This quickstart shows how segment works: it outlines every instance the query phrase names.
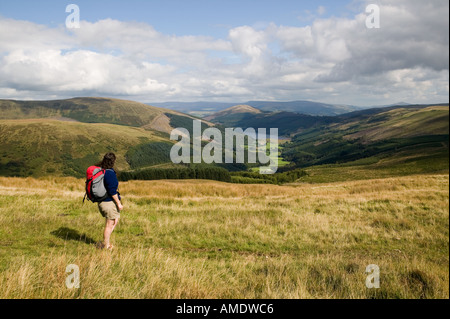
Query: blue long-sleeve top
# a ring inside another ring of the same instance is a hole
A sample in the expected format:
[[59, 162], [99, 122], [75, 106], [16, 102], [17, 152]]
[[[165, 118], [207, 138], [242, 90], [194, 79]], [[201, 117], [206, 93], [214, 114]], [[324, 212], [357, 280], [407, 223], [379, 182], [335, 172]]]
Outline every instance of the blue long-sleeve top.
[[[105, 202], [112, 201], [113, 201], [112, 196], [118, 194], [117, 189], [118, 191], [118, 180], [115, 171], [112, 169], [108, 169], [106, 170], [105, 171], [104, 180], [104, 184], [106, 189], [109, 196], [104, 200]], [[119, 199], [121, 199], [120, 196], [119, 194]]]

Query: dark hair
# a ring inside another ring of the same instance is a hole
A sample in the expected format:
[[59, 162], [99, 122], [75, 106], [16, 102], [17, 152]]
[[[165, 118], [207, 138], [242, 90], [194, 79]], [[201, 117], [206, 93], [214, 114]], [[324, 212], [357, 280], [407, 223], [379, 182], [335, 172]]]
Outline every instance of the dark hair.
[[105, 154], [101, 162], [98, 163], [94, 166], [98, 166], [104, 169], [112, 169], [114, 166], [116, 159], [115, 153], [109, 152]]

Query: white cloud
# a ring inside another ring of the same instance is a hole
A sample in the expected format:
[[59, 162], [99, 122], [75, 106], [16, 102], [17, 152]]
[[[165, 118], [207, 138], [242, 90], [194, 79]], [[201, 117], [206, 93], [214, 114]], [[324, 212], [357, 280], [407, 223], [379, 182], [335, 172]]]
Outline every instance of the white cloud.
[[326, 12], [326, 8], [323, 6], [319, 6], [317, 10], [318, 15], [321, 16], [325, 14]]
[[237, 53], [241, 53], [247, 56], [251, 59], [258, 59], [264, 52], [267, 48], [267, 41], [266, 37], [265, 32], [261, 31], [256, 31], [251, 27], [247, 26], [243, 26], [230, 30], [229, 35], [233, 48]]
[[71, 39], [65, 35], [63, 27], [55, 28], [49, 28], [45, 26], [26, 21], [22, 21], [11, 19], [0, 18], [0, 54], [17, 50], [21, 50], [34, 52], [49, 49], [66, 49], [72, 46]]
[[[263, 28], [241, 26], [230, 29], [227, 38], [219, 39], [203, 36], [179, 36], [164, 34], [147, 24], [106, 19], [94, 23], [82, 21], [79, 29], [68, 30], [62, 27], [52, 28], [25, 21], [0, 18], [0, 98], [62, 97], [88, 95], [119, 96], [146, 101], [181, 100], [208, 100], [241, 101], [257, 99], [277, 99], [281, 100], [308, 99], [339, 103], [371, 105], [405, 100], [411, 102], [432, 102], [448, 100], [449, 41], [448, 36], [448, 2], [436, 0], [431, 2], [412, 0], [379, 0], [381, 15], [381, 29], [366, 29], [364, 7], [368, 2], [361, 2], [361, 13], [351, 18], [316, 18], [303, 27], [270, 24]], [[319, 6], [316, 14], [324, 16], [326, 9]]]

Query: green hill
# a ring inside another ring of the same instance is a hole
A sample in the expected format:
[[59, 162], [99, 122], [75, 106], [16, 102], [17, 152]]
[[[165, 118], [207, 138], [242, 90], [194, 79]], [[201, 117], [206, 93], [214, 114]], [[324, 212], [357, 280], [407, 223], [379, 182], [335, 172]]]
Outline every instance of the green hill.
[[[388, 122], [390, 115], [385, 113], [389, 111], [391, 115], [397, 114], [397, 120], [403, 114], [407, 117], [410, 112], [417, 111], [430, 107], [430, 105], [394, 105], [396, 106], [374, 108], [361, 110], [334, 116], [301, 114], [289, 111], [278, 111], [252, 112], [245, 109], [234, 110], [230, 108], [204, 118], [210, 120], [215, 123], [229, 126], [246, 128], [250, 127], [257, 128], [278, 128], [279, 134], [285, 136], [292, 136], [310, 129], [315, 129], [333, 124], [339, 125], [357, 122], [354, 126], [356, 130], [363, 130], [362, 124], [368, 121], [371, 123], [384, 122], [386, 128], [391, 127], [389, 135], [403, 134], [404, 127], [401, 127], [401, 123]], [[434, 114], [423, 114], [415, 116], [416, 123], [408, 122], [404, 124], [409, 125], [413, 125], [406, 130], [413, 130], [415, 126], [428, 125], [422, 116], [431, 116], [431, 121], [434, 122]], [[441, 107], [448, 109], [448, 105], [433, 105], [438, 108]]]
[[[178, 167], [170, 162], [169, 153], [174, 141], [170, 141], [168, 133], [175, 127], [184, 127], [191, 131], [194, 117], [173, 111], [130, 101], [101, 98], [76, 98], [67, 100], [47, 101], [24, 101], [0, 100], [0, 176], [30, 176], [63, 175], [82, 177], [87, 166], [94, 164], [108, 151], [114, 151], [118, 156], [117, 168], [126, 171], [151, 168]], [[364, 110], [336, 116], [313, 116], [286, 112], [260, 113], [249, 107], [238, 106], [222, 114], [237, 127], [271, 128], [278, 127], [280, 135], [291, 135], [293, 140], [283, 145], [281, 154], [284, 160], [292, 164], [279, 168], [280, 172], [301, 168], [322, 168], [330, 174], [339, 174], [344, 166], [348, 172], [349, 167], [383, 169], [386, 176], [391, 172], [402, 175], [412, 173], [448, 171], [449, 143], [449, 111], [447, 105], [413, 106], [408, 105]], [[224, 167], [230, 170], [246, 170], [247, 165], [240, 167]], [[331, 176], [322, 176], [323, 180], [330, 180]], [[204, 121], [203, 129], [211, 123]]]
[[[282, 153], [283, 158], [294, 163], [293, 167], [300, 168], [315, 167], [314, 174], [321, 175], [320, 169], [328, 172], [323, 181], [337, 180], [333, 174], [340, 175], [340, 181], [348, 167], [369, 168], [384, 174], [405, 175], [416, 173], [431, 173], [448, 171], [449, 159], [449, 106], [433, 106], [399, 107], [367, 112], [361, 112], [336, 118], [336, 122], [325, 126], [316, 126], [297, 134], [290, 143], [285, 143]], [[346, 166], [346, 170], [341, 169]]]
[[250, 101], [245, 103], [260, 110], [266, 112], [286, 112], [319, 116], [333, 116], [361, 109], [361, 107], [354, 106], [348, 105], [340, 105], [309, 101], [303, 100], [298, 101], [281, 102], [269, 101]]
[[[193, 117], [185, 114], [132, 101], [104, 98], [74, 98], [66, 100], [42, 101], [28, 101], [0, 100], [0, 137], [2, 141], [0, 148], [0, 176], [24, 176], [67, 175], [80, 177], [85, 174], [86, 167], [98, 161], [105, 152], [114, 151], [118, 156], [117, 168], [125, 170], [171, 163], [169, 155], [173, 142], [169, 138], [169, 133], [178, 126], [192, 126]], [[204, 125], [209, 126], [209, 122], [204, 121]]]
[[0, 100], [0, 119], [24, 119], [47, 118], [59, 119], [60, 118], [67, 118], [86, 123], [105, 123], [137, 127], [169, 133], [174, 127], [171, 126], [170, 119], [167, 115], [172, 114], [183, 117], [189, 120], [195, 119], [188, 115], [171, 110], [151, 106], [137, 102], [117, 99], [103, 98], [82, 97], [64, 100], [42, 101], [28, 101]]
[[268, 130], [271, 128], [278, 128], [279, 136], [291, 136], [310, 128], [324, 125], [335, 122], [337, 118], [330, 116], [316, 116], [286, 112], [275, 112], [273, 113], [263, 113], [254, 115], [236, 123], [236, 127], [243, 127], [264, 128]]
[[210, 120], [215, 123], [229, 127], [240, 127], [244, 129], [250, 127], [257, 129], [258, 128], [265, 128], [268, 130], [271, 128], [278, 128], [279, 135], [284, 136], [290, 136], [306, 129], [320, 125], [332, 123], [338, 121], [338, 118], [330, 116], [315, 116], [281, 111], [283, 112], [241, 112], [223, 113], [219, 112], [214, 115], [204, 118]]
[[248, 105], [236, 105], [226, 109], [210, 115], [204, 118], [205, 120], [212, 121], [216, 123], [219, 123], [226, 126], [232, 126], [237, 123], [244, 121], [250, 118], [256, 114], [262, 113], [261, 111]]
[[358, 127], [358, 131], [347, 135], [346, 137], [352, 140], [357, 139], [361, 139], [367, 143], [392, 138], [403, 138], [428, 135], [436, 135], [449, 134], [449, 108], [444, 106], [432, 106], [424, 108], [401, 108], [391, 109], [381, 113], [372, 115], [364, 121], [359, 118], [353, 119], [338, 127], [339, 130], [344, 131], [348, 128], [354, 126]]
[[[0, 137], [2, 141], [0, 148], [0, 176], [26, 176], [65, 175], [81, 177], [85, 174], [86, 168], [101, 159], [102, 155], [109, 151], [113, 151], [118, 155], [117, 166], [119, 170], [130, 169], [130, 163], [136, 163], [127, 159], [128, 151], [144, 146], [151, 148], [153, 144], [162, 144], [170, 146], [170, 141], [161, 133], [140, 128], [109, 124], [94, 124], [46, 119], [22, 119], [18, 120], [0, 120]], [[160, 145], [156, 150], [161, 149]]]

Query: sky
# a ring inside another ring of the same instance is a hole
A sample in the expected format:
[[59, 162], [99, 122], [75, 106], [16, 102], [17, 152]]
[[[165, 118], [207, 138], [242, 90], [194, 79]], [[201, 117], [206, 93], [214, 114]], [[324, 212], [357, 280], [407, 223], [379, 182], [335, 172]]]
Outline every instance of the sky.
[[[0, 1], [0, 99], [36, 100], [59, 99], [81, 96], [114, 97], [144, 102], [191, 101], [241, 102], [252, 100], [287, 101], [306, 100], [362, 106], [383, 105], [400, 102], [417, 103], [440, 103], [449, 101], [449, 2], [445, 0], [348, 0], [344, 1], [242, 0], [165, 0], [91, 1], [29, 0]], [[71, 28], [65, 21], [74, 11], [65, 12], [68, 4], [75, 4], [79, 7], [80, 28]], [[367, 21], [373, 22], [374, 11], [366, 11], [367, 6], [374, 4], [379, 8], [379, 28], [367, 28]]]

